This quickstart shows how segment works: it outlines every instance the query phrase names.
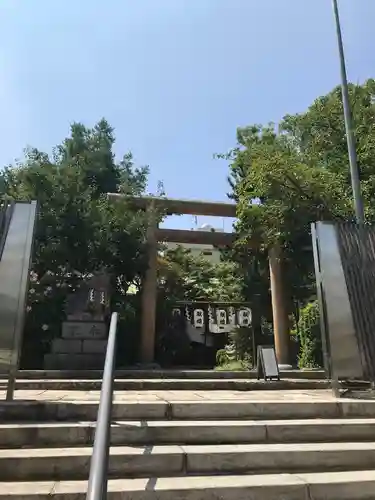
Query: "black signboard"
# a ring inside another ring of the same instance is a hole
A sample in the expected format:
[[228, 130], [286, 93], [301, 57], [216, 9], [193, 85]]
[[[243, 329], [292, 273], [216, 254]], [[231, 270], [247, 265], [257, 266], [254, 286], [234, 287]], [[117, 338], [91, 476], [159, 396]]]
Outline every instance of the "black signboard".
[[257, 351], [257, 375], [258, 381], [261, 377], [265, 380], [271, 380], [273, 379], [280, 380], [280, 376], [274, 346], [258, 346]]

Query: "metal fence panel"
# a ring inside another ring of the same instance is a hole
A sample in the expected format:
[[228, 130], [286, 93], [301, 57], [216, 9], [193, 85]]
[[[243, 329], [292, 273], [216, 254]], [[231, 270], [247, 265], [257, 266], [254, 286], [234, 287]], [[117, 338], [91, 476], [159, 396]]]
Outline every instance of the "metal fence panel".
[[342, 265], [346, 279], [346, 285], [351, 307], [351, 312], [362, 363], [365, 378], [375, 382], [375, 228], [370, 226], [360, 226], [348, 223], [337, 225], [337, 234]]
[[29, 203], [15, 203], [7, 234], [0, 265], [0, 371], [10, 373], [11, 378], [17, 370], [22, 338], [29, 273], [35, 221], [36, 217], [36, 202]]
[[334, 224], [317, 222], [313, 232], [316, 236], [314, 256], [318, 270], [317, 275], [317, 285], [321, 292], [320, 316], [325, 319], [325, 342], [323, 346], [326, 352], [325, 357], [329, 359], [329, 374], [332, 378], [343, 379], [363, 378], [362, 360], [360, 355], [352, 313], [350, 299], [347, 288], [345, 271], [342, 265], [337, 228]]

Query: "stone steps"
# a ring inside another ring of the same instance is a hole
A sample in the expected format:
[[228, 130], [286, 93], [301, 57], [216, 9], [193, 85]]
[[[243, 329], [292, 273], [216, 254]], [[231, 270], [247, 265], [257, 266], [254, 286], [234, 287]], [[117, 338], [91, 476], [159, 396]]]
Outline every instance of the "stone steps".
[[[178, 391], [172, 391], [116, 391], [114, 396], [109, 473], [109, 498], [121, 500], [278, 500], [350, 500], [375, 498], [375, 400], [333, 399], [330, 391], [209, 391]], [[73, 380], [67, 390], [17, 390], [15, 402], [0, 404], [0, 500], [82, 500], [86, 492], [98, 406], [99, 392], [79, 390], [81, 381]]]
[[[191, 380], [202, 379], [257, 379], [257, 370], [239, 371], [209, 370], [196, 370], [174, 369], [167, 370], [159, 369], [150, 370], [138, 369], [117, 369], [115, 373], [115, 378], [120, 379], [187, 379]], [[84, 370], [19, 370], [19, 378], [25, 380], [57, 379], [68, 380], [80, 379], [89, 380], [96, 379], [101, 381], [103, 374], [103, 370]], [[313, 370], [283, 370], [281, 373], [281, 378], [286, 379], [295, 379], [312, 380], [317, 379], [322, 380], [326, 378], [323, 370], [311, 369]]]
[[[193, 420], [206, 420], [251, 419], [264, 420], [330, 418], [375, 418], [375, 400], [365, 401], [356, 400], [298, 401], [283, 400], [271, 401], [249, 401], [238, 399], [203, 401], [177, 401], [169, 402], [164, 400], [156, 401], [149, 401], [145, 400], [119, 401], [113, 402], [112, 420], [160, 420], [164, 419]], [[27, 421], [73, 421], [77, 420], [90, 421], [96, 421], [98, 406], [98, 401], [85, 400], [83, 394], [81, 400], [39, 401], [23, 401], [0, 404], [0, 422], [6, 422], [13, 421], [24, 422], [27, 415]]]
[[[373, 470], [359, 471], [322, 473], [222, 476], [129, 479], [109, 480], [107, 500], [245, 500], [368, 500], [374, 498], [375, 484], [375, 475]], [[0, 484], [0, 500], [84, 500], [87, 492], [87, 481], [49, 481], [45, 482], [10, 482]]]
[[[206, 475], [272, 473], [321, 472], [374, 469], [375, 479], [375, 442], [359, 442], [355, 443], [302, 443], [262, 444], [210, 445], [176, 445], [116, 446], [111, 448], [108, 472], [109, 478], [146, 477], [170, 477], [202, 474]], [[89, 475], [92, 447], [75, 447], [73, 448], [44, 448], [34, 449], [0, 450], [0, 481], [55, 480], [85, 480]]]
[[[183, 379], [179, 378], [175, 379], [171, 378], [159, 379], [142, 379], [138, 378], [132, 379], [120, 379], [116, 378], [114, 382], [114, 389], [117, 390], [190, 390], [244, 390], [300, 390], [323, 389], [331, 388], [329, 380], [309, 379], [286, 379], [266, 381], [254, 379], [234, 378], [224, 378], [216, 379], [212, 378], [202, 379]], [[15, 386], [17, 390], [72, 390], [72, 388], [82, 391], [97, 390], [101, 390], [101, 379], [75, 379], [71, 380], [59, 379], [23, 379], [17, 378]], [[7, 382], [6, 379], [0, 379], [0, 386], [6, 387]]]
[[[233, 444], [240, 443], [244, 444], [259, 443], [300, 443], [369, 442], [374, 441], [375, 431], [375, 418], [372, 419], [333, 419], [275, 420], [264, 421], [260, 420], [205, 421], [194, 420], [190, 421], [165, 420], [159, 421], [146, 420], [130, 421], [117, 421], [111, 425], [111, 445], [161, 445], [182, 443], [187, 444]], [[58, 446], [66, 448], [77, 446], [89, 446], [93, 444], [95, 428], [95, 422], [54, 422], [11, 424], [0, 424], [0, 451], [5, 448], [12, 449], [39, 447], [54, 447]]]

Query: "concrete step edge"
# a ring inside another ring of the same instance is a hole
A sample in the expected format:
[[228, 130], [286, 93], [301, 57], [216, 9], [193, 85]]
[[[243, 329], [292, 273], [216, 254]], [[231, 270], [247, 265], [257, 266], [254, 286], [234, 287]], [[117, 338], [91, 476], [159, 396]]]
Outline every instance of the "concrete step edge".
[[[135, 428], [159, 428], [163, 427], [170, 428], [177, 427], [175, 428], [194, 427], [198, 428], [211, 427], [261, 427], [265, 426], [276, 427], [305, 427], [310, 426], [321, 427], [330, 426], [375, 425], [375, 418], [316, 418], [277, 420], [254, 420], [245, 418], [238, 420], [186, 420], [127, 420], [117, 419], [111, 423], [111, 427], [116, 427], [127, 426]], [[15, 423], [0, 422], [0, 430], [6, 430], [10, 431], [22, 429], [40, 429], [44, 428], [61, 429], [62, 431], [67, 428], [96, 427], [96, 421], [88, 421], [81, 420], [76, 422], [61, 422], [57, 421], [53, 422], [32, 422], [28, 421]]]
[[[267, 381], [259, 380], [233, 379], [221, 379], [217, 380], [209, 379], [200, 380], [168, 379], [150, 379], [146, 380], [142, 379], [128, 379], [118, 380], [113, 381], [115, 390], [137, 390], [141, 391], [152, 390], [208, 390], [212, 391], [227, 390], [258, 390], [262, 391], [277, 390], [310, 390], [329, 389], [331, 386], [331, 382], [327, 380], [302, 380], [286, 379]], [[100, 380], [62, 380], [17, 380], [15, 384], [16, 390], [100, 390], [102, 381]], [[0, 382], [0, 387], [6, 388], [7, 382], [4, 380]]]
[[[150, 455], [165, 456], [171, 454], [182, 455], [190, 455], [199, 454], [203, 455], [222, 454], [254, 454], [265, 453], [270, 454], [279, 453], [288, 454], [286, 453], [304, 452], [302, 453], [318, 452], [322, 453], [327, 452], [364, 452], [368, 451], [375, 452], [375, 442], [362, 442], [302, 443], [293, 443], [225, 444], [195, 445], [129, 445], [111, 446], [110, 453], [111, 456], [139, 456], [143, 455], [149, 457]], [[47, 448], [0, 449], [0, 460], [10, 459], [14, 458], [19, 460], [23, 459], [42, 458], [69, 457], [73, 459], [75, 457], [91, 457], [92, 453], [92, 446], [83, 446], [85, 447], [61, 448], [57, 447]]]
[[[233, 382], [237, 382], [249, 385], [266, 383], [263, 379], [248, 379], [239, 377], [241, 378], [233, 378], [229, 379], [225, 378], [220, 378], [216, 379], [210, 378], [196, 378], [192, 379], [176, 378], [163, 378], [159, 379], [155, 378], [115, 378], [113, 382], [140, 383], [145, 382], [153, 384], [161, 384], [174, 383], [178, 384], [183, 383], [192, 383], [206, 382], [212, 384], [217, 383], [223, 385]], [[64, 383], [62, 384], [102, 383], [102, 378], [94, 379], [90, 378], [64, 379], [59, 378], [53, 379], [48, 378], [34, 379], [29, 379], [17, 378], [15, 383], [29, 383], [30, 385], [38, 383], [51, 384]], [[306, 383], [310, 382], [323, 383], [331, 382], [325, 378], [311, 379], [303, 379], [288, 377], [283, 377], [278, 380], [267, 380], [267, 384], [284, 382]], [[7, 378], [0, 378], [0, 384], [4, 384], [7, 383]]]
[[[205, 476], [162, 478], [128, 479], [108, 480], [108, 499], [113, 500], [155, 500], [156, 496], [160, 500], [175, 500], [178, 495], [178, 500], [198, 500], [204, 496], [231, 500], [236, 499], [241, 500], [245, 498], [261, 500], [283, 500], [287, 498], [291, 500], [336, 500], [342, 498], [359, 500], [372, 498], [375, 490], [375, 470], [365, 470], [361, 471], [317, 473], [283, 474], [226, 476]], [[57, 482], [0, 482], [0, 498], [19, 500], [38, 500], [63, 498], [67, 500], [80, 500], [85, 498], [87, 490], [87, 481], [61, 481]]]
[[[169, 370], [157, 369], [153, 370], [141, 369], [117, 369], [115, 373], [116, 378], [140, 378], [145, 379], [150, 378], [169, 379], [167, 378], [190, 379], [202, 378], [217, 379], [230, 379], [234, 378], [247, 379], [257, 379], [257, 370], [237, 371], [190, 369], [175, 369]], [[20, 370], [17, 376], [21, 379], [26, 379], [30, 380], [35, 379], [102, 379], [103, 374], [103, 370]], [[326, 378], [324, 370], [317, 369], [305, 370], [291, 369], [293, 370], [285, 370], [281, 371], [281, 378], [323, 379]], [[5, 376], [0, 373], [0, 377]]]
[[[363, 470], [370, 468], [375, 469], [375, 443], [337, 443], [323, 444], [317, 443], [292, 445], [283, 443], [276, 445], [271, 444], [249, 445], [188, 445], [180, 446], [172, 445], [168, 446], [112, 447], [110, 455], [108, 469], [109, 478], [126, 478], [161, 477], [219, 474], [249, 474], [284, 473]], [[88, 478], [92, 448], [86, 448], [0, 450], [0, 480], [13, 481], [47, 480], [51, 478], [58, 480], [82, 480]]]
[[[228, 389], [241, 390], [270, 390], [327, 389], [331, 387], [331, 382], [327, 380], [321, 380], [285, 379], [268, 381], [247, 379], [140, 379], [116, 379], [114, 382], [115, 389], [122, 390], [203, 390], [224, 390]], [[84, 390], [100, 390], [101, 386], [102, 380], [65, 380], [61, 379], [51, 380], [47, 379], [37, 380], [24, 380], [18, 379], [15, 384], [16, 390], [67, 390], [71, 389]], [[6, 387], [8, 381], [4, 380], [0, 380], [0, 386]]]
[[[237, 420], [241, 419], [272, 420], [281, 420], [313, 418], [348, 418], [375, 417], [375, 400], [309, 400], [305, 401], [277, 400], [243, 400], [239, 398], [234, 400], [168, 401], [160, 400], [156, 401], [144, 400], [125, 401], [115, 400], [113, 406], [113, 420], [160, 420], [164, 419], [189, 420]], [[98, 401], [61, 399], [56, 401], [16, 401], [9, 403], [0, 403], [0, 421], [23, 421], [26, 414], [29, 421], [35, 421], [56, 420], [61, 421], [96, 420], [98, 405]]]
[[[176, 420], [152, 420], [116, 421], [111, 424], [111, 445], [182, 444], [189, 444], [280, 443], [327, 442], [365, 442], [374, 440], [375, 430], [375, 419], [324, 419], [320, 420], [308, 419], [304, 420], [275, 421], [269, 420], [202, 421]], [[62, 447], [89, 446], [93, 444], [96, 422], [67, 422], [42, 423], [0, 424], [0, 448], [15, 449], [26, 447]]]
[[[338, 419], [325, 422], [315, 423], [311, 420], [304, 422], [240, 421], [167, 421], [148, 421], [145, 426], [142, 421], [112, 423], [111, 430], [111, 442], [112, 446], [127, 445], [137, 445], [198, 444], [205, 445], [212, 444], [259, 443], [366, 442], [374, 440], [375, 430], [375, 420], [352, 421], [347, 420], [343, 422]], [[0, 425], [0, 448], [18, 449], [24, 447], [62, 447], [91, 446], [94, 440], [95, 426], [93, 422], [68, 424], [63, 421], [60, 425], [52, 424]]]

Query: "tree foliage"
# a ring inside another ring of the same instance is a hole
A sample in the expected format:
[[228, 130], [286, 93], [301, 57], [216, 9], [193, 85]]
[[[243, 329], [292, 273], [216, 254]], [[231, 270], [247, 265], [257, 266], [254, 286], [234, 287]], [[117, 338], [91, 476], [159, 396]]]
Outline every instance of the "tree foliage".
[[[274, 124], [248, 126], [237, 131], [237, 145], [227, 156], [230, 160], [230, 196], [238, 202], [237, 245], [238, 260], [248, 251], [246, 246], [250, 243], [256, 246], [256, 252], [264, 254], [271, 245], [279, 244], [284, 248], [286, 281], [289, 287], [289, 294], [296, 302], [308, 300], [312, 293], [312, 284], [314, 279], [310, 229], [311, 222], [319, 220], [353, 220], [353, 209], [344, 121], [340, 87], [317, 99], [304, 113], [285, 116], [277, 128]], [[350, 99], [352, 104], [359, 163], [367, 220], [372, 222], [375, 213], [371, 201], [375, 193], [375, 80], [369, 80], [362, 85], [350, 85]], [[266, 275], [266, 262], [260, 259], [260, 274]], [[254, 269], [254, 261], [250, 264]]]
[[117, 192], [138, 195], [144, 192], [147, 183], [148, 167], [135, 168], [130, 152], [118, 163], [113, 152], [114, 132], [105, 120], [101, 120], [94, 128], [87, 128], [81, 124], [72, 124], [70, 136], [55, 148], [51, 156], [36, 149], [27, 149], [23, 162], [4, 169], [3, 182], [5, 196], [17, 200], [37, 200], [39, 204], [38, 222], [36, 227], [35, 248], [32, 269], [34, 277], [29, 296], [29, 313], [27, 317], [26, 333], [32, 336], [41, 335], [42, 326], [49, 335], [59, 328], [63, 317], [63, 305], [68, 294], [78, 286], [84, 276], [105, 268], [112, 278], [114, 305], [123, 303], [128, 285], [144, 273], [146, 264], [145, 255], [145, 230], [147, 222], [144, 213], [135, 210], [125, 202], [108, 201], [107, 192]]
[[177, 302], [181, 301], [196, 302], [228, 302], [241, 301], [241, 279], [238, 266], [233, 262], [222, 260], [218, 262], [212, 262], [202, 255], [195, 255], [188, 249], [178, 245], [175, 249], [166, 249], [159, 255], [158, 284], [158, 328], [157, 351], [163, 363], [184, 365], [204, 363], [213, 363], [212, 349], [204, 347], [193, 349], [190, 339], [186, 333], [185, 317], [174, 317], [171, 313]]
[[[305, 112], [284, 117], [277, 127], [273, 124], [262, 125], [256, 124], [238, 130], [236, 147], [224, 157], [230, 160], [229, 195], [237, 204], [236, 245], [220, 264], [213, 264], [204, 258], [195, 257], [180, 247], [159, 257], [159, 303], [166, 307], [177, 300], [246, 301], [251, 303], [269, 320], [271, 315], [269, 289], [267, 251], [272, 245], [281, 245], [285, 261], [285, 278], [291, 313], [308, 302], [314, 294], [314, 276], [311, 246], [310, 223], [319, 220], [353, 220], [353, 208], [341, 91], [339, 86], [326, 95], [316, 99]], [[71, 126], [70, 135], [49, 154], [30, 147], [21, 162], [7, 167], [0, 173], [0, 197], [18, 200], [39, 200], [39, 209], [26, 332], [32, 340], [44, 330], [49, 336], [59, 327], [63, 318], [63, 305], [68, 294], [78, 286], [84, 276], [106, 267], [113, 279], [113, 307], [131, 308], [131, 316], [136, 319], [137, 297], [127, 298], [126, 294], [129, 284], [134, 283], [139, 287], [147, 265], [145, 239], [147, 216], [125, 202], [110, 202], [106, 195], [109, 191], [139, 196], [145, 192], [149, 168], [135, 166], [130, 152], [117, 162], [113, 151], [114, 131], [104, 119], [90, 129], [77, 122]], [[375, 80], [370, 79], [362, 85], [349, 85], [366, 217], [367, 222], [375, 222], [375, 110]]]
[[323, 366], [322, 347], [319, 318], [319, 310], [318, 301], [314, 300], [313, 302], [309, 302], [305, 306], [301, 308], [298, 320], [295, 328], [292, 332], [298, 339], [300, 343], [300, 351], [298, 359], [299, 368], [314, 368]]
[[163, 255], [159, 260], [159, 287], [163, 297], [167, 298], [171, 301], [181, 300], [202, 301], [235, 301], [241, 300], [241, 280], [238, 267], [234, 262], [224, 260], [218, 263], [214, 263], [203, 256], [199, 256], [193, 255], [189, 249], [179, 246], [175, 249], [165, 251]]

